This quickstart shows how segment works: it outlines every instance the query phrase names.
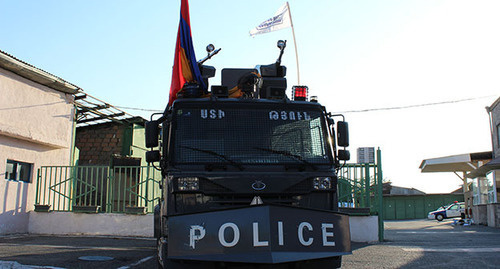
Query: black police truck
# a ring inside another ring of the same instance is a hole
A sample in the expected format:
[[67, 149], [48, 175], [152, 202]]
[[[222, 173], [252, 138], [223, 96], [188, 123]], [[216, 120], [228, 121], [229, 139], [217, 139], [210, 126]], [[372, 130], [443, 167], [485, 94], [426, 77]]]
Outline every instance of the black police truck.
[[[221, 86], [212, 86], [209, 94], [204, 93], [198, 84], [186, 83], [173, 103], [160, 115], [153, 115], [146, 125], [146, 145], [152, 150], [146, 153], [146, 160], [162, 171], [162, 198], [155, 210], [154, 233], [158, 243], [158, 265], [163, 268], [337, 268], [341, 266], [341, 255], [351, 254], [349, 223], [348, 216], [338, 212], [337, 191], [337, 172], [344, 161], [349, 160], [347, 124], [341, 115], [332, 115], [312, 97], [308, 100], [307, 86], [294, 86], [291, 100], [286, 94], [286, 68], [280, 64], [286, 42], [278, 41], [280, 52], [277, 62], [252, 69], [227, 68], [222, 70]], [[202, 63], [220, 51], [209, 44], [207, 57], [197, 63], [206, 82], [215, 75], [215, 69]]]

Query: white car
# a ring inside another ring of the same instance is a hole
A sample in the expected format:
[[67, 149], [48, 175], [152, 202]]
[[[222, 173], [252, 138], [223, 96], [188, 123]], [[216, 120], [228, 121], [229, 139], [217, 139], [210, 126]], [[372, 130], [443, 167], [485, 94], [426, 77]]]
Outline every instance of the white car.
[[429, 212], [428, 215], [428, 219], [435, 219], [439, 221], [441, 221], [446, 218], [448, 218], [463, 217], [465, 213], [465, 206], [463, 202], [455, 202], [455, 203], [445, 206], [441, 207], [434, 211]]

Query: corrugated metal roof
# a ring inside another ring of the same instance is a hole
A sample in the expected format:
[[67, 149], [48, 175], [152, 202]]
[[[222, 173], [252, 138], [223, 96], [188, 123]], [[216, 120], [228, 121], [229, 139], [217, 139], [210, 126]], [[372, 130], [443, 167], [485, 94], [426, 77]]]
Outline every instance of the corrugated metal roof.
[[114, 106], [88, 94], [81, 92], [75, 96], [74, 104], [76, 105], [77, 111], [76, 123], [78, 128], [87, 126], [94, 125], [102, 124], [111, 122], [126, 123], [144, 123], [146, 120], [140, 117], [134, 116]]
[[82, 90], [77, 86], [61, 78], [36, 67], [17, 58], [1, 50], [0, 51], [0, 67], [12, 72], [20, 76], [38, 83], [58, 91], [64, 92], [65, 93], [74, 94]]

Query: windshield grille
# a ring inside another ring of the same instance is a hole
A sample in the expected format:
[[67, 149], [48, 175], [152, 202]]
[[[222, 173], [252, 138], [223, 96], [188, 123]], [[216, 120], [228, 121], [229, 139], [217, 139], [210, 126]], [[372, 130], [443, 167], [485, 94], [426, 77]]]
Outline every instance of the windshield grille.
[[326, 164], [330, 163], [330, 157], [327, 151], [323, 118], [321, 110], [302, 110], [297, 107], [288, 110], [284, 109], [280, 110], [269, 106], [257, 109], [227, 108], [184, 108], [174, 111], [173, 131], [174, 139], [173, 146], [175, 163], [218, 163], [238, 165], [243, 164], [276, 164], [281, 163]]

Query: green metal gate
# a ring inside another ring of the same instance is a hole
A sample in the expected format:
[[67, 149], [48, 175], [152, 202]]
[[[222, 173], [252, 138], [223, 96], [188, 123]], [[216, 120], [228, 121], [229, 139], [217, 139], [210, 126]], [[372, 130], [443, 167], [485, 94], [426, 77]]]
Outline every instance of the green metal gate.
[[[382, 171], [381, 150], [377, 148], [376, 155], [376, 159], [375, 163], [350, 164], [346, 164], [340, 169], [338, 182], [339, 204], [341, 208], [355, 209], [359, 209], [360, 214], [365, 214], [364, 212], [368, 211], [370, 215], [377, 215], [379, 222], [379, 241], [383, 241], [384, 236], [383, 233], [383, 213], [382, 184], [383, 176]], [[351, 215], [355, 214], [356, 210], [351, 210]]]
[[53, 211], [82, 211], [116, 213], [148, 213], [153, 212], [158, 199], [161, 195], [159, 186], [161, 178], [160, 172], [149, 166], [117, 166], [113, 167], [103, 166], [43, 166], [38, 171], [36, 190], [35, 210], [42, 208]]

